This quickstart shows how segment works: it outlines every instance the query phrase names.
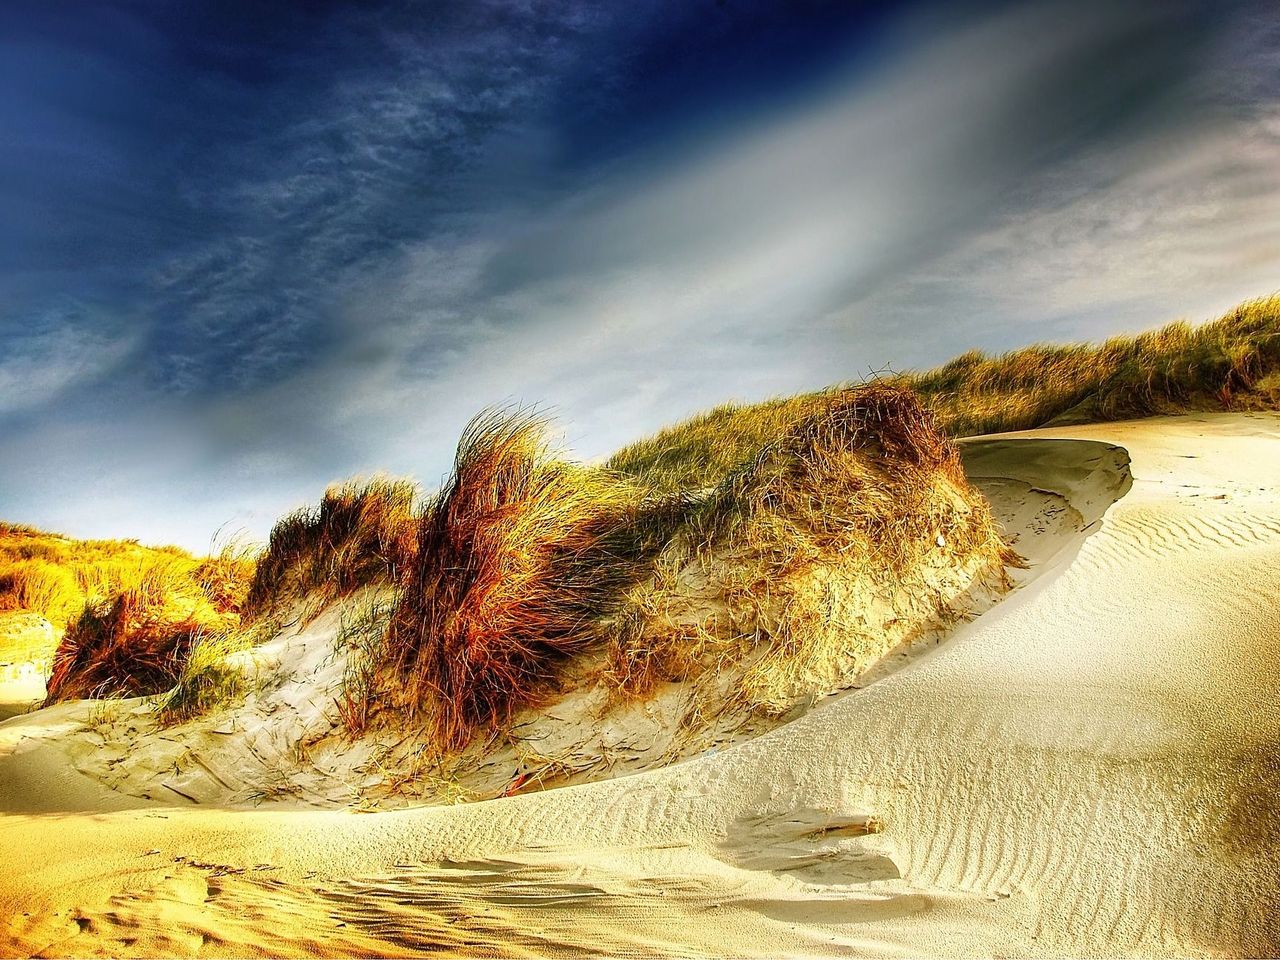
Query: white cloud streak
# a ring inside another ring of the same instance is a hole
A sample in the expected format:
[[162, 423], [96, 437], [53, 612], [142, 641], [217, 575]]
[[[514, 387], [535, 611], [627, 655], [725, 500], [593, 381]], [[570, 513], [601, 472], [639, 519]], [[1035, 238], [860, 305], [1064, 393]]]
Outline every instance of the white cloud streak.
[[113, 336], [101, 331], [83, 317], [68, 318], [57, 316], [40, 318], [25, 331], [6, 339], [4, 355], [0, 355], [0, 416], [41, 408], [74, 388], [92, 384], [117, 368], [136, 348], [136, 338], [128, 334]]
[[[972, 346], [1003, 348], [1035, 339], [1097, 336], [1189, 315], [1197, 319], [1280, 285], [1273, 271], [1280, 258], [1280, 123], [1260, 68], [1249, 82], [1250, 102], [1231, 102], [1221, 64], [1175, 63], [1177, 51], [1130, 49], [1126, 89], [1109, 92], [1081, 73], [1162, 15], [1155, 6], [1096, 17], [1075, 6], [1048, 2], [959, 29], [921, 21], [904, 26], [884, 63], [835, 80], [823, 94], [707, 135], [690, 151], [637, 156], [548, 201], [514, 193], [479, 211], [446, 210], [442, 228], [417, 241], [399, 239], [370, 259], [350, 244], [364, 211], [392, 202], [412, 169], [402, 139], [431, 139], [473, 109], [507, 110], [497, 89], [455, 90], [425, 67], [396, 89], [338, 88], [333, 112], [307, 122], [330, 127], [368, 163], [343, 179], [323, 162], [236, 187], [228, 201], [279, 217], [289, 227], [272, 240], [227, 238], [173, 267], [165, 279], [180, 304], [193, 303], [182, 329], [213, 338], [244, 305], [242, 292], [274, 283], [280, 262], [289, 267], [280, 336], [233, 346], [265, 369], [312, 329], [294, 321], [295, 306], [323, 291], [327, 353], [277, 383], [248, 387], [199, 411], [105, 430], [113, 460], [95, 463], [94, 495], [114, 509], [109, 531], [80, 506], [46, 507], [86, 496], [72, 479], [19, 500], [24, 517], [97, 533], [139, 533], [199, 546], [229, 517], [264, 535], [272, 517], [344, 475], [383, 468], [435, 482], [447, 466], [460, 426], [479, 407], [507, 400], [547, 405], [560, 415], [579, 454], [592, 458], [681, 416], [728, 399], [752, 399], [856, 377], [877, 366], [935, 363]], [[52, 341], [0, 361], [0, 405], [20, 379], [46, 398], [101, 373], [102, 346], [81, 350]], [[470, 140], [441, 162], [501, 166]], [[1116, 111], [1111, 95], [1136, 101], [1113, 136], [1095, 129]], [[1169, 91], [1180, 85], [1213, 93], [1205, 104]], [[58, 457], [70, 479], [80, 458], [62, 447]], [[7, 449], [35, 457], [48, 438]]]

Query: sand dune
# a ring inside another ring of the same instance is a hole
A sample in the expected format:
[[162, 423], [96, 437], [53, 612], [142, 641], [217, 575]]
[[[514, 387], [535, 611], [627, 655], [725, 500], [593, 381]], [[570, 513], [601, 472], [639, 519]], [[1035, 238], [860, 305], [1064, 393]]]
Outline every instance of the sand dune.
[[605, 955], [1255, 955], [1280, 953], [1280, 833], [1275, 808], [1280, 779], [1280, 415], [1231, 413], [1046, 430], [968, 443], [966, 465], [1033, 565], [1011, 596], [939, 643], [901, 652], [863, 685], [758, 738], [662, 770], [474, 804], [363, 814], [272, 805], [237, 810], [125, 796], [74, 770], [58, 740], [83, 727], [83, 705], [71, 704], [0, 723], [0, 847], [10, 868], [0, 879], [0, 951], [7, 955], [418, 953], [524, 956], [592, 951]]

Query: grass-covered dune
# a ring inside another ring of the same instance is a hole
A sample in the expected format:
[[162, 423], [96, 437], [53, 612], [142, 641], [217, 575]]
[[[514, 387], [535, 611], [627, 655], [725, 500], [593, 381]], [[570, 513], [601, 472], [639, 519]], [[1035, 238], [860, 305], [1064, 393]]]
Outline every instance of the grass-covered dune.
[[953, 446], [908, 390], [877, 384], [831, 394], [820, 408], [766, 445], [713, 490], [670, 498], [613, 471], [568, 464], [547, 448], [536, 419], [487, 415], [474, 423], [461, 443], [453, 476], [419, 519], [416, 562], [398, 595], [373, 696], [424, 722], [438, 744], [453, 749], [506, 726], [516, 711], [562, 691], [560, 669], [575, 658], [599, 665], [575, 682], [606, 685], [621, 697], [642, 697], [660, 682], [707, 680], [709, 714], [727, 707], [777, 715], [801, 699], [839, 688], [911, 633], [939, 623], [976, 583], [998, 584], [1015, 558], [1002, 541], [984, 499], [970, 487]]
[[56, 625], [63, 626], [81, 612], [88, 601], [102, 599], [139, 580], [148, 568], [178, 562], [193, 566], [199, 561], [178, 547], [147, 547], [134, 540], [79, 540], [25, 526], [0, 521], [0, 611], [21, 610], [39, 614]]
[[[942, 431], [953, 437], [1029, 429], [1054, 423], [1077, 423], [1134, 418], [1189, 411], [1280, 407], [1280, 295], [1246, 302], [1219, 319], [1195, 327], [1181, 321], [1136, 336], [1117, 336], [1100, 343], [1035, 345], [994, 356], [972, 350], [934, 369], [885, 377], [885, 381], [911, 389], [934, 414]], [[823, 404], [833, 389], [751, 404], [727, 404], [619, 450], [608, 462], [610, 468], [668, 491], [712, 486], [764, 445]]]
[[308, 616], [365, 586], [382, 587], [384, 616], [352, 647], [339, 712], [353, 734], [372, 724], [410, 724], [446, 752], [502, 731], [518, 712], [564, 693], [567, 685], [592, 685], [620, 704], [645, 698], [666, 683], [693, 685], [707, 711], [781, 715], [798, 702], [846, 685], [896, 644], [962, 613], [974, 588], [999, 589], [1016, 558], [1005, 545], [982, 497], [967, 483], [951, 438], [962, 435], [1202, 409], [1280, 406], [1280, 298], [1256, 300], [1200, 328], [1178, 323], [1150, 333], [1076, 346], [1034, 346], [993, 357], [970, 352], [936, 369], [757, 404], [724, 406], [625, 448], [600, 467], [572, 463], [547, 444], [544, 423], [522, 412], [489, 412], [473, 420], [460, 442], [453, 472], [441, 490], [424, 497], [410, 482], [382, 479], [342, 485], [278, 523], [255, 563], [237, 555], [203, 559], [128, 545], [82, 545], [13, 527], [0, 527], [0, 608], [38, 610], [66, 628], [50, 683], [50, 698], [170, 691], [157, 703], [177, 719], [232, 701], [244, 691], [233, 656], [272, 634], [284, 619]]
[[197, 557], [175, 546], [149, 547], [132, 540], [79, 540], [22, 526], [0, 522], [0, 617], [10, 618], [16, 614], [35, 615], [53, 624], [57, 649], [20, 651], [24, 659], [53, 661], [48, 686], [49, 701], [87, 696], [162, 692], [173, 685], [197, 640], [224, 634], [236, 627], [254, 563], [241, 552], [231, 549], [209, 557]]

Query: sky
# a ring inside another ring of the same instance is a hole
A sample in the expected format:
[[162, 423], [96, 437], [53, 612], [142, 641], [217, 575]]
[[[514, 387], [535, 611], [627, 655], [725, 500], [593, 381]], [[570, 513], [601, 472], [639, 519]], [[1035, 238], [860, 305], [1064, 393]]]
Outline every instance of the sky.
[[702, 409], [938, 363], [971, 347], [999, 351], [1038, 341], [1087, 339], [1221, 314], [1239, 301], [1280, 291], [1280, 13], [1270, 0], [905, 3], [805, 0], [632, 0], [628, 3], [536, 2], [237, 3], [230, 0], [7, 0], [0, 8], [0, 517], [80, 536], [122, 536], [207, 550], [215, 539], [264, 537], [275, 519], [343, 478], [383, 471], [438, 486], [465, 421], [491, 404], [532, 404], [554, 416], [570, 455], [588, 461]]

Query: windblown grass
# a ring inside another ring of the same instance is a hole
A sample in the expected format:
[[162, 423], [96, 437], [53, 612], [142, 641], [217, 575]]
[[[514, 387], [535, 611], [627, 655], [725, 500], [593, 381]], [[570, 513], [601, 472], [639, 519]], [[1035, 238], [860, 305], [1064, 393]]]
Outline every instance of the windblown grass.
[[191, 650], [204, 636], [225, 634], [238, 624], [238, 614], [218, 611], [191, 577], [190, 565], [179, 560], [168, 564], [152, 564], [136, 583], [114, 596], [88, 604], [77, 619], [69, 625], [55, 655], [52, 672], [47, 684], [47, 703], [90, 697], [154, 694], [173, 686]]
[[[937, 432], [932, 415], [901, 387], [874, 385], [832, 396], [821, 408], [759, 450], [712, 491], [696, 496], [659, 496], [610, 470], [568, 464], [547, 447], [543, 424], [529, 414], [486, 413], [471, 423], [461, 440], [452, 477], [419, 521], [416, 565], [403, 584], [386, 639], [383, 693], [423, 721], [435, 742], [446, 751], [462, 749], [478, 732], [491, 734], [507, 725], [515, 713], [559, 689], [569, 663], [604, 656], [606, 680], [628, 694], [642, 694], [661, 680], [691, 679], [712, 668], [743, 664], [734, 696], [747, 708], [776, 710], [798, 694], [832, 687], [885, 652], [884, 637], [896, 642], [984, 577], [1002, 580], [1005, 562], [1014, 562], [982, 498], [969, 488], [953, 445]], [[901, 599], [884, 617], [904, 625], [897, 633], [868, 628], [873, 637], [859, 656], [851, 658], [847, 619], [867, 608], [873, 590]]]
[[659, 681], [692, 680], [712, 669], [722, 677], [742, 671], [728, 697], [754, 710], [782, 712], [799, 696], [828, 692], [860, 673], [913, 630], [945, 620], [950, 608], [975, 584], [1004, 585], [1004, 566], [1020, 562], [1002, 539], [985, 500], [968, 485], [955, 446], [938, 431], [934, 416], [904, 387], [880, 383], [837, 393], [730, 473], [690, 515], [682, 535], [672, 540], [654, 565], [652, 579], [633, 590], [619, 618], [610, 654], [609, 678], [623, 690], [643, 694]]
[[365, 481], [353, 481], [327, 489], [317, 506], [300, 509], [278, 521], [270, 535], [267, 548], [260, 557], [245, 602], [246, 613], [254, 618], [315, 593], [321, 603], [331, 602], [363, 586], [380, 582], [396, 582], [411, 561], [415, 545], [416, 515], [414, 510], [417, 488], [409, 481], [376, 478]]
[[[940, 430], [953, 437], [1035, 428], [1055, 421], [1078, 422], [1123, 419], [1196, 410], [1274, 408], [1280, 405], [1280, 296], [1248, 301], [1218, 320], [1194, 327], [1180, 322], [1140, 335], [1115, 337], [1099, 344], [1036, 345], [994, 357], [973, 350], [933, 370], [892, 376], [885, 380], [912, 389], [935, 415]], [[768, 443], [823, 406], [842, 387], [747, 405], [724, 405], [620, 450], [607, 462], [610, 468], [638, 479], [656, 489], [672, 493], [713, 487]]]
[[486, 412], [471, 422], [461, 438], [452, 476], [417, 524], [417, 562], [406, 581], [388, 633], [388, 650], [402, 703], [425, 721], [439, 743], [448, 749], [463, 747], [477, 730], [501, 726], [517, 708], [535, 701], [549, 689], [559, 665], [597, 639], [600, 619], [632, 577], [644, 538], [636, 529], [644, 494], [642, 488], [607, 471], [581, 467], [556, 458], [546, 444], [543, 422], [533, 415]]

